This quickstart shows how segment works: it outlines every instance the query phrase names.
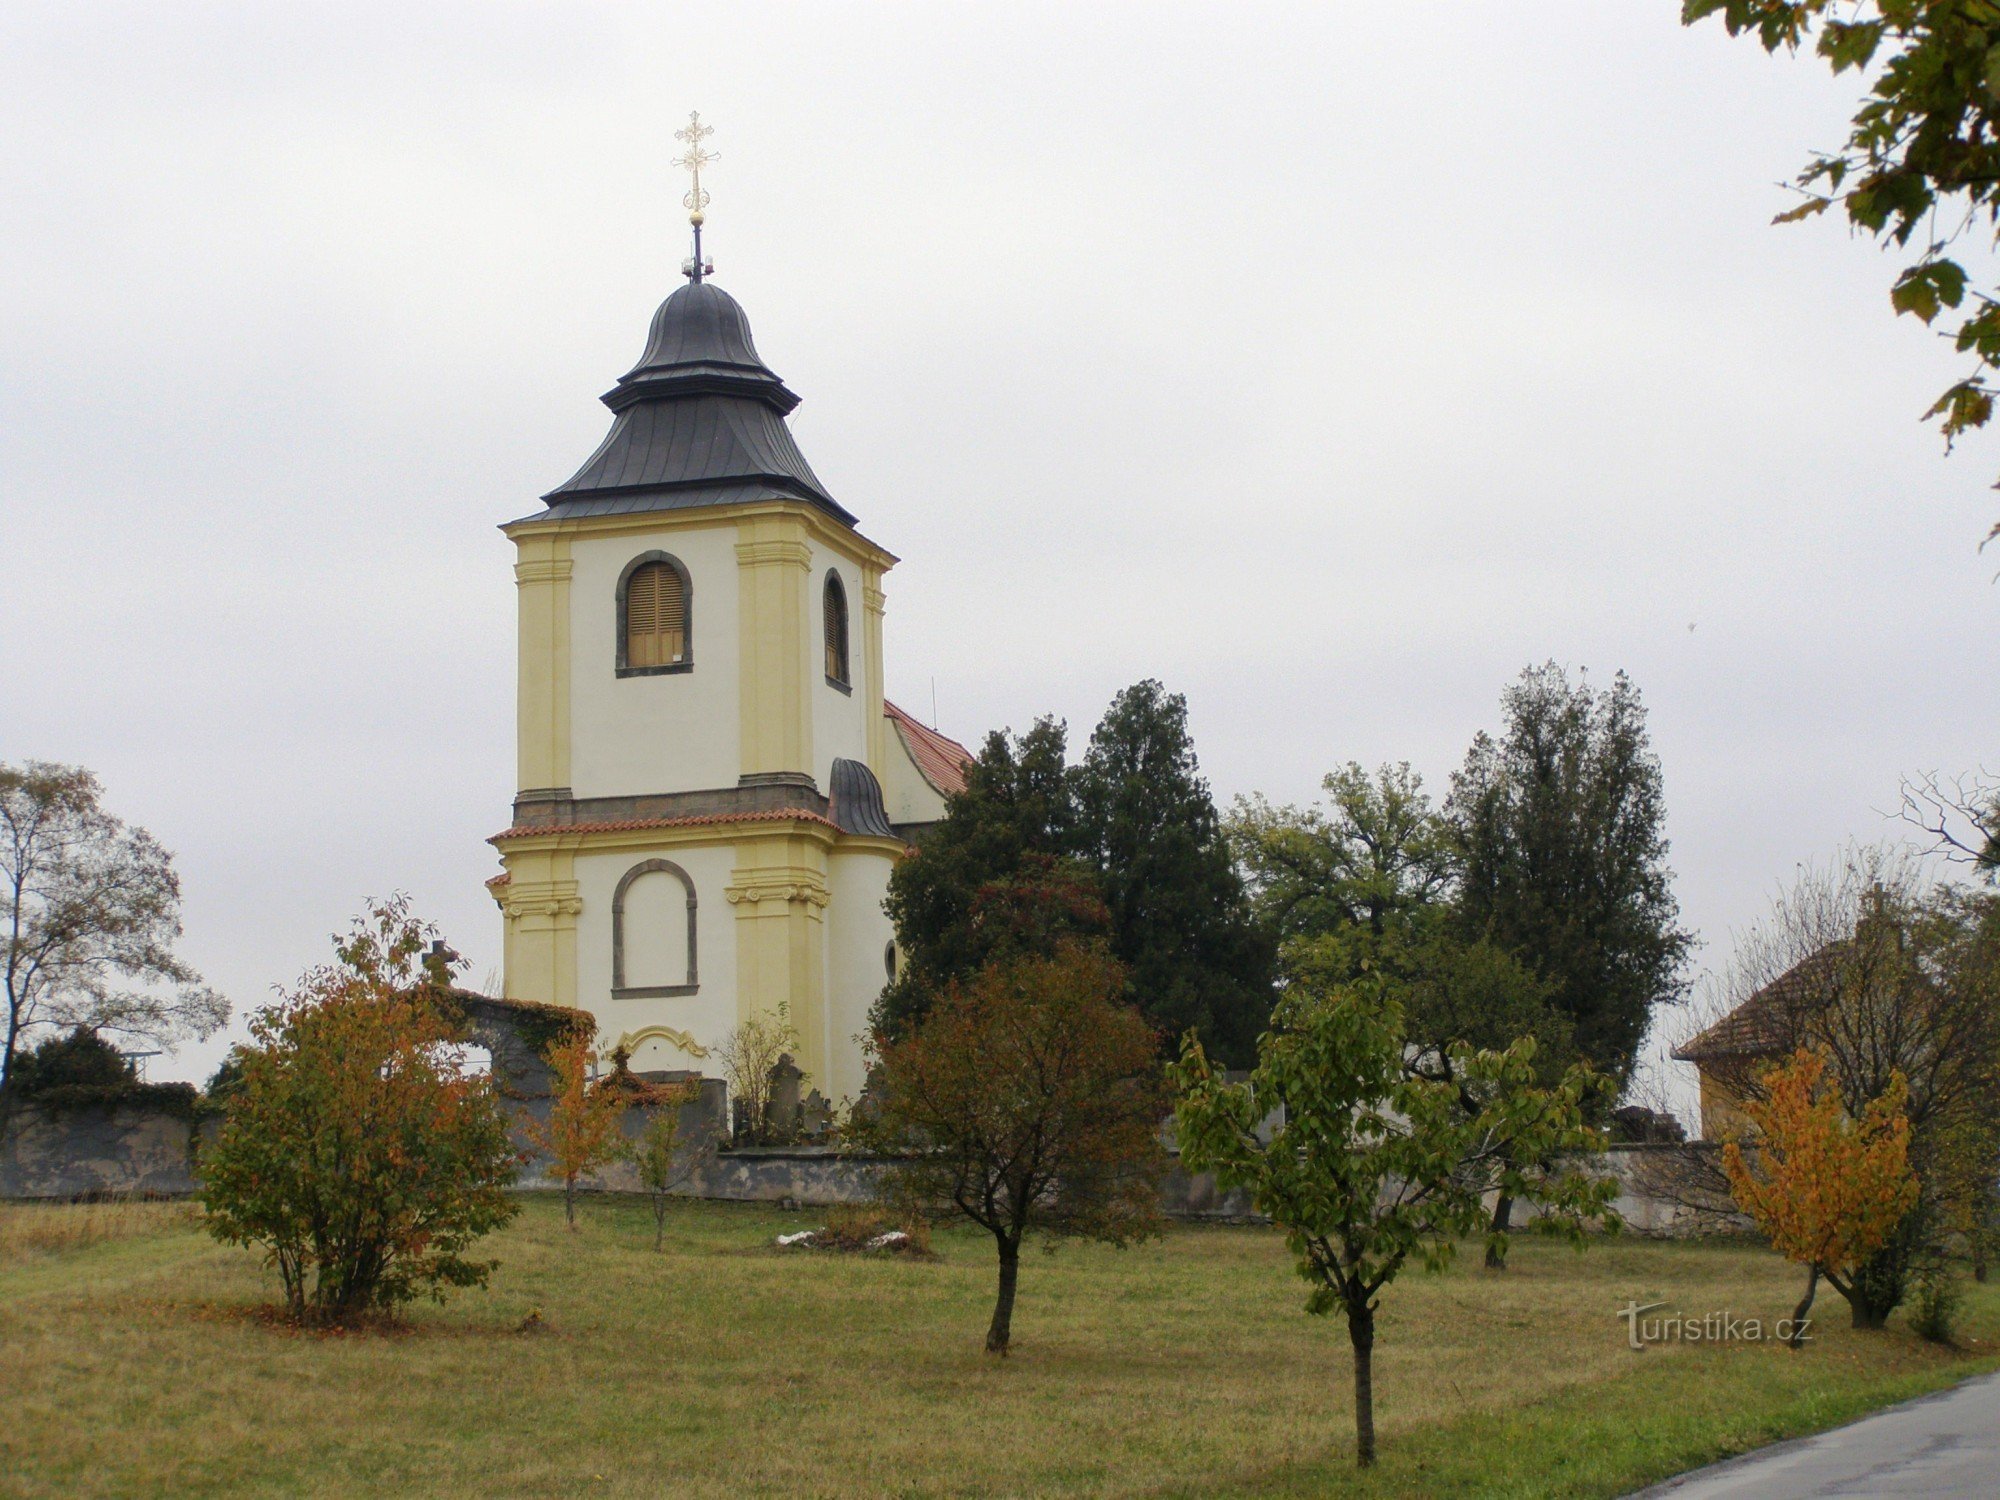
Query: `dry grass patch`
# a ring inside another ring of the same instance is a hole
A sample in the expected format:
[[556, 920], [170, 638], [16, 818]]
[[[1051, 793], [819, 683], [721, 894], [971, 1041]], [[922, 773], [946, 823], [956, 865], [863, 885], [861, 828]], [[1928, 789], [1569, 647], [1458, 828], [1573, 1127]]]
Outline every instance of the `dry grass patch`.
[[0, 1202], [0, 1267], [102, 1244], [184, 1230], [195, 1223], [199, 1214], [192, 1204], [115, 1198], [77, 1203], [55, 1202]]
[[1517, 1242], [1512, 1271], [1408, 1275], [1388, 1292], [1377, 1352], [1382, 1468], [1366, 1482], [1352, 1474], [1347, 1342], [1335, 1321], [1307, 1318], [1280, 1239], [1267, 1229], [1184, 1228], [1128, 1252], [1078, 1246], [1023, 1261], [1015, 1354], [1002, 1362], [980, 1351], [996, 1272], [991, 1240], [954, 1230], [936, 1236], [937, 1259], [770, 1253], [776, 1233], [817, 1226], [825, 1216], [719, 1204], [675, 1203], [663, 1254], [653, 1254], [650, 1209], [639, 1199], [586, 1202], [580, 1233], [565, 1232], [559, 1203], [540, 1197], [490, 1245], [503, 1264], [490, 1290], [415, 1309], [398, 1335], [291, 1336], [254, 1315], [275, 1300], [275, 1283], [250, 1254], [213, 1245], [186, 1227], [0, 1267], [0, 1387], [11, 1395], [0, 1437], [0, 1493], [11, 1495], [877, 1495], [1616, 1494], [1648, 1479], [1982, 1369], [2000, 1329], [2000, 1300], [1982, 1290], [1972, 1303], [1972, 1355], [1936, 1350], [1901, 1329], [1860, 1336], [1835, 1323], [1803, 1355], [1759, 1346], [1627, 1349], [1616, 1311], [1628, 1299], [1778, 1317], [1797, 1299], [1798, 1275], [1765, 1251], [1736, 1245], [1601, 1244], [1582, 1256], [1549, 1243]]

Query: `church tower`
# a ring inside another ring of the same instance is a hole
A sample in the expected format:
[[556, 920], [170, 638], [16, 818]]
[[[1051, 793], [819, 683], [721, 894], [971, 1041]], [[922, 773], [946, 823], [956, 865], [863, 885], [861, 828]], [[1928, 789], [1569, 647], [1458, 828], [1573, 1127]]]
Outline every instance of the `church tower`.
[[[712, 283], [700, 248], [700, 177], [688, 199], [697, 247], [683, 285], [656, 311], [641, 359], [602, 399], [614, 415], [609, 435], [573, 478], [543, 497], [545, 509], [501, 528], [518, 548], [518, 785], [510, 827], [494, 838], [505, 872], [489, 884], [505, 921], [505, 996], [587, 1009], [598, 1018], [600, 1051], [627, 1045], [638, 1069], [714, 1069], [712, 1051], [742, 1019], [783, 1009], [800, 1037], [799, 1065], [830, 1100], [859, 1095], [866, 1015], [895, 966], [892, 929], [881, 907], [890, 871], [914, 829], [943, 815], [944, 796], [962, 786], [966, 751], [885, 703], [883, 681], [884, 576], [897, 559], [866, 537], [807, 465], [784, 420], [800, 400], [759, 357], [742, 307]], [[698, 173], [705, 126], [682, 132]]]

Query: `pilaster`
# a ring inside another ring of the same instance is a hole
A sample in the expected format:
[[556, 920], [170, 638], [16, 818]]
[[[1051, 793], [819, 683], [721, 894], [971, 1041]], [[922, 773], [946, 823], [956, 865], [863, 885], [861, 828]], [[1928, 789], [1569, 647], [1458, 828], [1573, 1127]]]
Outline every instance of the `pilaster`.
[[503, 855], [510, 879], [493, 891], [503, 913], [505, 933], [504, 985], [507, 998], [575, 1007], [578, 1002], [577, 971], [577, 919], [583, 908], [571, 854], [567, 850], [535, 850]]
[[762, 778], [783, 775], [811, 777], [813, 768], [809, 684], [811, 644], [807, 598], [811, 555], [803, 522], [794, 515], [779, 513], [748, 517], [738, 526], [741, 777]]
[[573, 570], [570, 537], [556, 533], [518, 536], [518, 559], [515, 567], [519, 619], [517, 699], [517, 792], [543, 792], [570, 786], [571, 575]]
[[867, 564], [863, 570], [863, 599], [862, 626], [865, 673], [864, 687], [868, 762], [879, 783], [886, 785], [888, 778], [889, 727], [884, 715], [884, 621], [886, 597], [881, 585], [883, 576], [881, 568]]
[[832, 1052], [826, 999], [825, 914], [830, 899], [824, 845], [816, 839], [789, 837], [746, 841], [737, 846], [737, 865], [724, 895], [737, 913], [737, 1010], [739, 1022], [759, 1013], [775, 1015], [783, 1004], [800, 1043], [797, 1061], [813, 1085], [826, 1089]]

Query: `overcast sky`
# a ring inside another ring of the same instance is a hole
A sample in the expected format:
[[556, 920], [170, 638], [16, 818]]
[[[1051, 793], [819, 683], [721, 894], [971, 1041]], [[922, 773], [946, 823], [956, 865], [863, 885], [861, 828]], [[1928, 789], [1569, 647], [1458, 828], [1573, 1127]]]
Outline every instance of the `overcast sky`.
[[[484, 976], [499, 964], [500, 920], [483, 888], [514, 789], [512, 549], [495, 529], [575, 470], [609, 425], [596, 396], [630, 365], [687, 248], [672, 132], [694, 107], [716, 128], [708, 248], [771, 365], [805, 398], [791, 425], [822, 480], [902, 562], [887, 580], [890, 696], [964, 739], [1057, 712], [1079, 745], [1116, 689], [1149, 675], [1184, 693], [1214, 792], [1306, 799], [1335, 764], [1409, 759], [1439, 793], [1507, 681], [1534, 660], [1633, 675], [1665, 767], [1678, 895], [1710, 968], [1800, 862], [1887, 833], [1902, 774], [1992, 765], [2000, 722], [2000, 559], [1975, 547], [1996, 512], [2000, 443], [1975, 440], [1949, 461], [1919, 415], [1957, 366], [1886, 301], [1893, 262], [1830, 222], [1770, 228], [1808, 147], [1837, 144], [1857, 85], [1678, 20], [1678, 0], [1392, 5], [378, 5], [12, 4], [0, 20], [0, 758], [83, 762], [103, 776], [111, 806], [175, 850], [185, 886], [185, 953], [246, 1012], [313, 961], [367, 895], [407, 888]], [[205, 1075], [220, 1041], [152, 1070]]]

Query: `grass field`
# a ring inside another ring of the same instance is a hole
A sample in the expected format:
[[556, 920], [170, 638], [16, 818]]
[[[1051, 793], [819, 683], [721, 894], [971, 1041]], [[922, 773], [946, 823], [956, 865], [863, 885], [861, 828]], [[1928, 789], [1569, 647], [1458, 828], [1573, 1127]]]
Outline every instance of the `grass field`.
[[1520, 1239], [1509, 1272], [1409, 1273], [1387, 1293], [1375, 1366], [1383, 1462], [1365, 1481], [1353, 1474], [1346, 1338], [1337, 1320], [1307, 1318], [1279, 1238], [1267, 1229], [1184, 1227], [1133, 1251], [1073, 1247], [1024, 1263], [1012, 1357], [995, 1361], [980, 1351], [994, 1280], [990, 1243], [945, 1233], [935, 1262], [774, 1251], [771, 1237], [815, 1216], [725, 1204], [677, 1203], [661, 1255], [640, 1201], [592, 1200], [579, 1233], [565, 1232], [558, 1202], [539, 1197], [490, 1245], [502, 1264], [490, 1290], [419, 1308], [394, 1331], [300, 1334], [268, 1321], [275, 1283], [253, 1255], [213, 1244], [187, 1206], [0, 1207], [0, 1495], [240, 1495], [1607, 1495], [1782, 1436], [1815, 1429], [2000, 1364], [2000, 1294], [1975, 1288], [1963, 1351], [1927, 1346], [1902, 1328], [1856, 1335], [1830, 1293], [1818, 1342], [1799, 1354], [1768, 1345], [1673, 1345], [1632, 1352], [1616, 1310], [1629, 1299], [1775, 1319], [1790, 1310], [1800, 1277], [1766, 1252], [1736, 1245], [1599, 1244], [1586, 1253]]

